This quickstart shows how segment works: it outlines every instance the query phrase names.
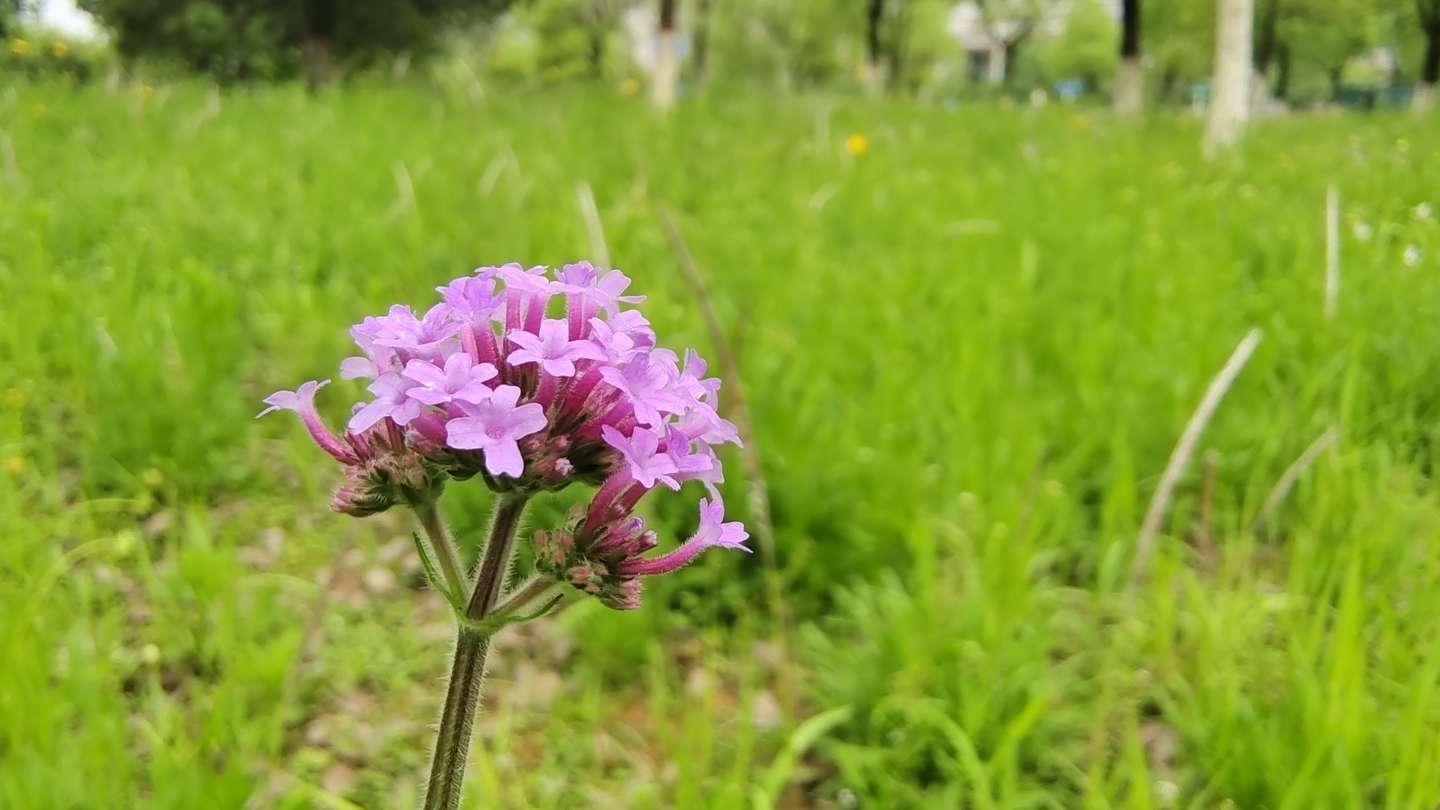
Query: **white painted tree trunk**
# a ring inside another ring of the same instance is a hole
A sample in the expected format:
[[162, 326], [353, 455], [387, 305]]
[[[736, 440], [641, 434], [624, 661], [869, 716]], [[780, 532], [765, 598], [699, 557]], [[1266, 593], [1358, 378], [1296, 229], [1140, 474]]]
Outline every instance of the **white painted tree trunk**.
[[676, 29], [663, 27], [657, 30], [656, 49], [656, 58], [652, 80], [652, 101], [657, 108], [664, 110], [673, 106], [676, 96], [679, 69], [676, 51]]
[[1417, 112], [1427, 112], [1434, 107], [1436, 93], [1434, 84], [1423, 82], [1418, 82], [1415, 87], [1412, 98], [1412, 108]]
[[1007, 50], [1003, 43], [995, 42], [989, 46], [987, 61], [987, 82], [995, 87], [1003, 84], [1006, 74]]
[[1123, 115], [1132, 115], [1137, 113], [1143, 108], [1143, 74], [1139, 57], [1129, 57], [1121, 60], [1118, 65], [1115, 78], [1114, 103], [1116, 112]]
[[1218, 149], [1235, 142], [1242, 133], [1248, 120], [1251, 101], [1253, 0], [1217, 0], [1217, 30], [1214, 72], [1205, 139], [1206, 152], [1211, 155]]

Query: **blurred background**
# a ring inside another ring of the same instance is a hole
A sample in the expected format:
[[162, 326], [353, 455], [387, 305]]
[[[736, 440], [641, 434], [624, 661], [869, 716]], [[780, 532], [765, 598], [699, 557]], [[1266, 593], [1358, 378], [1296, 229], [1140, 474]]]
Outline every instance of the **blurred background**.
[[[481, 264], [603, 262], [631, 275], [664, 344], [734, 355], [723, 398], [750, 441], [727, 460], [726, 503], [756, 536], [756, 555], [716, 554], [650, 585], [642, 611], [618, 614], [594, 602], [507, 632], [498, 644], [467, 786], [475, 808], [1436, 808], [1440, 794], [1440, 504], [1432, 479], [1440, 454], [1440, 123], [1430, 105], [1440, 66], [1440, 0], [190, 0], [0, 1], [0, 808], [366, 808], [416, 805], [454, 629], [445, 602], [426, 588], [404, 513], [356, 520], [326, 510], [339, 473], [289, 419], [252, 420], [269, 392], [335, 374], [351, 324], [396, 302], [427, 305], [436, 286]], [[450, 488], [445, 508], [472, 554], [489, 512], [480, 484]], [[694, 529], [692, 493], [647, 505], [665, 544]], [[584, 494], [564, 492], [538, 502], [531, 520], [544, 526]], [[338, 381], [320, 400], [333, 422], [360, 387]]]

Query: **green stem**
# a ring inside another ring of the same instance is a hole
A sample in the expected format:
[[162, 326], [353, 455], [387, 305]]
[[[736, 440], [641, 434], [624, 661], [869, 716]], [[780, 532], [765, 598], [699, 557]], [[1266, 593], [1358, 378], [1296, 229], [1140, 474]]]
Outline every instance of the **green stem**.
[[436, 554], [437, 561], [452, 593], [458, 598], [464, 598], [466, 579], [462, 572], [463, 568], [457, 549], [440, 515], [437, 503], [433, 500], [423, 505], [415, 507], [415, 512]]
[[[459, 805], [474, 718], [478, 708], [490, 637], [463, 625], [458, 634], [444, 708], [442, 712], [423, 810], [456, 810]], [[475, 587], [466, 610], [467, 617], [478, 620], [486, 617], [496, 606], [527, 497], [522, 495], [503, 496], [497, 505], [489, 539], [480, 564]]]
[[505, 614], [518, 612], [535, 600], [545, 594], [556, 586], [556, 581], [547, 577], [538, 577], [512, 590], [503, 603], [497, 606], [492, 613], [499, 614]]

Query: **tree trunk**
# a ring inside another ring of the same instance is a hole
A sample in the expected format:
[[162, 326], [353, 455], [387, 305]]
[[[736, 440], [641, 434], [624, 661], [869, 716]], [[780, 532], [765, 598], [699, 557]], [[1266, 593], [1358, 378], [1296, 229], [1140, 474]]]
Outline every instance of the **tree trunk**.
[[592, 78], [598, 81], [604, 78], [604, 67], [607, 31], [604, 27], [596, 26], [590, 30], [589, 55], [589, 60]]
[[1253, 34], [1253, 57], [1254, 75], [1251, 82], [1251, 98], [1250, 109], [1253, 114], [1264, 114], [1271, 105], [1269, 73], [1281, 46], [1278, 28], [1281, 0], [1259, 0], [1260, 4]]
[[1253, 0], [1218, 0], [1215, 64], [1205, 139], [1206, 154], [1212, 154], [1218, 149], [1236, 141], [1243, 132], [1249, 117], [1251, 99], [1253, 6]]
[[1121, 19], [1120, 59], [1115, 76], [1114, 103], [1116, 112], [1123, 115], [1132, 115], [1139, 112], [1143, 105], [1143, 75], [1141, 61], [1141, 0], [1122, 0]]
[[1002, 42], [992, 42], [988, 49], [986, 63], [986, 79], [988, 84], [998, 87], [1003, 83], [1005, 76], [1008, 71], [1007, 58], [1008, 51]]
[[893, 90], [900, 90], [902, 83], [907, 42], [905, 34], [907, 23], [905, 18], [906, 7], [903, 2], [895, 7], [891, 14], [892, 26], [891, 24], [888, 46], [886, 50], [885, 83]]
[[868, 0], [866, 22], [866, 56], [867, 60], [862, 81], [868, 92], [877, 93], [883, 85], [883, 56], [882, 29], [886, 0]]
[[1271, 64], [1274, 60], [1278, 43], [1278, 24], [1280, 0], [1262, 0], [1254, 33], [1254, 65], [1256, 74], [1263, 76], [1267, 75]]
[[652, 84], [652, 100], [656, 107], [663, 110], [670, 108], [675, 102], [678, 78], [678, 62], [676, 50], [676, 22], [677, 4], [676, 0], [659, 0], [659, 17], [656, 44], [656, 57], [654, 74]]
[[708, 70], [708, 54], [711, 8], [712, 4], [711, 0], [698, 0], [694, 30], [693, 53], [693, 74], [697, 83], [704, 81]]
[[1288, 103], [1292, 74], [1293, 63], [1291, 50], [1288, 45], [1282, 42], [1278, 44], [1276, 53], [1277, 71], [1274, 92], [1274, 97]]
[[302, 38], [301, 51], [308, 88], [313, 92], [331, 80], [334, 74], [333, 41], [338, 21], [338, 0], [309, 0], [304, 7], [304, 32]]
[[312, 93], [331, 81], [334, 75], [332, 46], [328, 38], [314, 33], [307, 33], [304, 37], [301, 50], [307, 86]]
[[1421, 68], [1420, 78], [1415, 89], [1412, 104], [1417, 111], [1429, 111], [1434, 105], [1436, 83], [1440, 78], [1440, 10], [1436, 12], [1435, 19], [1427, 20], [1425, 25], [1426, 47]]

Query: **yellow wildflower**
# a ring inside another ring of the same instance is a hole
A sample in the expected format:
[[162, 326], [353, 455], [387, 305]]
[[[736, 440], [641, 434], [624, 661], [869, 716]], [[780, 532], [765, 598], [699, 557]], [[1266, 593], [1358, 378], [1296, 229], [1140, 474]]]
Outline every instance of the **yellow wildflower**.
[[844, 143], [846, 151], [853, 156], [858, 156], [862, 155], [868, 151], [869, 143], [868, 137], [862, 133], [854, 133], [847, 137]]
[[28, 53], [30, 49], [30, 45], [28, 41], [22, 38], [16, 38], [11, 40], [10, 45], [10, 52], [18, 56], [22, 56]]
[[65, 41], [61, 40], [56, 40], [51, 46], [51, 51], [54, 56], [59, 57], [63, 57], [68, 53], [69, 47]]

